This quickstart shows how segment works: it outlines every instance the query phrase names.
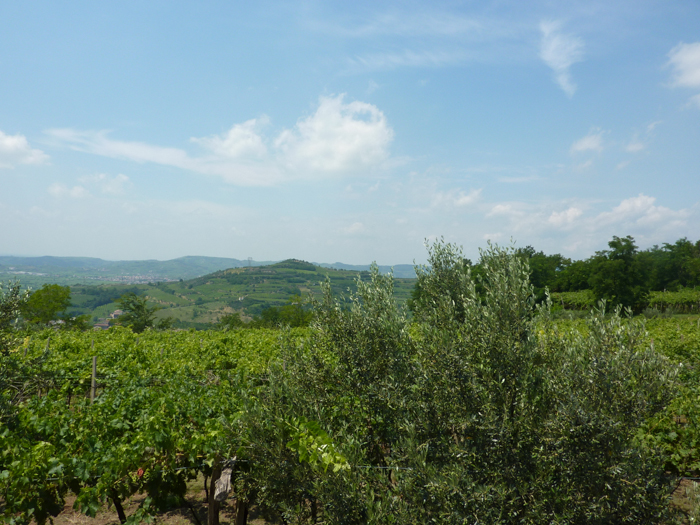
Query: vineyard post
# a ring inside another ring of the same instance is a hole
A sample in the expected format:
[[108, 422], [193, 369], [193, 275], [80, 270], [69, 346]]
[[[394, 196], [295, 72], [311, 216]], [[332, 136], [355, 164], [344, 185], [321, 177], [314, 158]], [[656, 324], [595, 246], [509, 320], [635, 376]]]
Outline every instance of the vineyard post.
[[92, 361], [92, 374], [91, 383], [90, 400], [92, 404], [95, 398], [96, 392], [96, 372], [97, 368], [96, 366], [97, 356], [93, 356]]
[[219, 516], [220, 502], [216, 500], [215, 495], [216, 481], [220, 478], [222, 469], [221, 466], [221, 459], [219, 455], [217, 455], [212, 466], [212, 470], [209, 493], [208, 510], [208, 525], [219, 525]]
[[26, 346], [24, 350], [24, 356], [26, 359], [27, 354], [31, 344], [31, 336], [30, 336]]
[[48, 337], [47, 340], [46, 344], [45, 351], [48, 351], [50, 347], [50, 339], [52, 338]]

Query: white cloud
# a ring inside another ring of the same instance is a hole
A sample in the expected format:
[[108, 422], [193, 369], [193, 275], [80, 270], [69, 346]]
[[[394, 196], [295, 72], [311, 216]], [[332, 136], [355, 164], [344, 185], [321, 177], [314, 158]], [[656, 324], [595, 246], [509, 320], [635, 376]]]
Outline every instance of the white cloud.
[[592, 166], [593, 165], [593, 161], [594, 160], [590, 159], [584, 162], [573, 166], [573, 169], [578, 172], [582, 172], [586, 170]]
[[87, 184], [97, 185], [102, 193], [112, 195], [121, 195], [125, 194], [127, 189], [132, 185], [129, 177], [123, 174], [119, 174], [113, 177], [103, 173], [90, 176], [82, 177], [78, 181]]
[[[671, 86], [675, 87], [696, 88], [700, 88], [700, 42], [696, 42], [688, 44], [682, 43], [673, 48], [668, 54], [669, 58], [668, 64], [672, 69], [672, 73]], [[700, 93], [691, 97], [687, 105], [696, 107], [700, 110]]]
[[229, 183], [246, 186], [264, 186], [302, 178], [316, 178], [335, 174], [362, 175], [372, 168], [389, 167], [389, 146], [393, 139], [393, 131], [383, 113], [374, 105], [357, 101], [345, 103], [343, 94], [335, 97], [321, 97], [316, 113], [297, 122], [294, 128], [282, 131], [275, 140], [266, 140], [261, 131], [268, 119], [263, 117], [235, 125], [224, 135], [189, 139], [207, 150], [209, 154], [202, 156], [192, 156], [182, 149], [156, 146], [141, 142], [112, 140], [106, 131], [95, 132], [66, 129], [47, 130], [47, 134], [73, 149], [103, 156], [140, 162], [151, 162], [204, 174], [218, 176]]
[[597, 226], [612, 225], [612, 224], [623, 225], [650, 226], [677, 221], [683, 222], [689, 215], [690, 212], [686, 210], [674, 210], [661, 206], [655, 206], [656, 198], [648, 196], [641, 193], [637, 196], [623, 200], [620, 204], [608, 212], [602, 212], [592, 220], [593, 224]]
[[588, 257], [594, 251], [601, 248], [601, 239], [609, 239], [614, 235], [633, 235], [639, 243], [649, 245], [692, 234], [697, 228], [699, 205], [686, 209], [673, 209], [656, 204], [656, 198], [643, 194], [624, 199], [611, 207], [601, 207], [602, 203], [591, 201], [530, 202], [520, 201], [493, 203], [483, 219], [483, 231], [510, 232], [518, 243], [531, 244], [545, 249], [553, 253], [563, 249], [574, 256]]
[[400, 68], [401, 67], [443, 67], [461, 63], [471, 58], [465, 51], [457, 50], [446, 50], [438, 49], [432, 51], [428, 50], [416, 51], [407, 49], [400, 52], [391, 52], [377, 53], [361, 56], [357, 56], [350, 60], [351, 68], [366, 71], [371, 71]]
[[149, 162], [178, 167], [187, 167], [191, 160], [184, 151], [176, 148], [167, 148], [134, 141], [121, 141], [108, 138], [108, 131], [95, 132], [91, 131], [79, 131], [71, 129], [47, 129], [47, 134], [77, 151], [82, 151], [112, 158], [125, 159], [141, 163]]
[[682, 43], [673, 48], [669, 53], [669, 64], [673, 69], [671, 85], [675, 87], [681, 87], [700, 88], [700, 42], [688, 44]]
[[284, 164], [292, 169], [310, 170], [329, 173], [361, 169], [379, 165], [388, 158], [388, 147], [393, 139], [393, 132], [384, 115], [376, 106], [367, 103], [356, 101], [348, 103], [343, 102], [344, 94], [334, 97], [321, 97], [318, 109], [314, 114], [298, 122], [294, 129], [282, 132], [275, 142]]
[[651, 134], [658, 125], [662, 123], [662, 121], [656, 121], [647, 125], [646, 130], [648, 134]]
[[497, 204], [493, 206], [486, 216], [489, 217], [496, 216], [517, 217], [521, 217], [524, 213], [518, 208], [517, 204], [507, 203]]
[[259, 119], [252, 119], [240, 124], [235, 125], [222, 137], [214, 135], [215, 136], [200, 138], [193, 138], [190, 140], [201, 145], [215, 154], [223, 157], [238, 158], [245, 157], [262, 158], [268, 153], [262, 137], [256, 132], [260, 127], [266, 125], [269, 121], [268, 117], [264, 116]]
[[326, 30], [349, 37], [366, 38], [372, 36], [396, 35], [413, 37], [424, 36], [461, 37], [482, 38], [492, 36], [496, 32], [500, 37], [503, 32], [503, 24], [495, 25], [483, 20], [461, 16], [455, 13], [437, 12], [424, 12], [412, 13], [405, 11], [399, 12], [388, 12], [382, 13], [363, 25], [354, 27], [336, 25], [328, 26]]
[[446, 192], [438, 192], [434, 194], [431, 203], [433, 207], [442, 207], [446, 206], [459, 207], [468, 206], [476, 203], [479, 199], [481, 195], [482, 189], [475, 189], [466, 194], [461, 190], [452, 189]]
[[570, 153], [574, 154], [575, 153], [590, 151], [600, 152], [603, 148], [603, 131], [597, 130], [599, 131], [592, 131], [586, 136], [573, 143], [570, 149]]
[[49, 193], [53, 196], [58, 198], [62, 198], [66, 197], [78, 199], [83, 198], [90, 196], [90, 192], [81, 186], [75, 186], [70, 188], [60, 183], [55, 183], [48, 187]]
[[636, 153], [641, 151], [645, 149], [646, 145], [642, 142], [638, 140], [634, 140], [628, 144], [625, 148], [626, 151], [632, 153]]
[[342, 232], [349, 235], [353, 235], [362, 233], [366, 230], [365, 229], [364, 225], [360, 222], [355, 222], [348, 227], [342, 228]]
[[542, 36], [540, 44], [540, 58], [553, 70], [556, 82], [570, 98], [576, 92], [576, 86], [571, 77], [570, 68], [574, 63], [580, 62], [583, 58], [584, 43], [580, 38], [560, 32], [561, 23], [557, 21], [544, 21], [539, 25]]
[[561, 212], [552, 212], [547, 221], [554, 226], [560, 228], [565, 227], [570, 225], [584, 213], [580, 208], [575, 207], [571, 207]]
[[15, 135], [8, 135], [0, 130], [0, 168], [12, 168], [18, 164], [41, 164], [47, 162], [49, 157], [40, 150], [31, 148], [25, 136], [19, 134]]

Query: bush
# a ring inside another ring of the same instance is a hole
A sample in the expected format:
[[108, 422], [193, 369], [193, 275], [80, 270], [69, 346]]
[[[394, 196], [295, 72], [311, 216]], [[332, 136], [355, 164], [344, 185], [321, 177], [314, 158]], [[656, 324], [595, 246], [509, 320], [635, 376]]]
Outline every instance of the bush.
[[327, 523], [657, 523], [667, 514], [669, 490], [659, 455], [634, 441], [640, 424], [666, 406], [675, 371], [665, 359], [643, 345], [643, 327], [620, 319], [619, 310], [606, 317], [602, 308], [592, 311], [585, 331], [559, 332], [549, 316], [549, 303], [536, 309], [527, 264], [512, 251], [490, 246], [482, 255], [483, 275], [474, 280], [459, 249], [440, 242], [430, 248], [430, 266], [416, 269], [422, 298], [415, 306], [414, 325], [394, 300], [392, 276], [382, 276], [374, 265], [369, 282], [359, 282], [348, 309], [325, 287], [310, 339], [303, 346], [287, 345], [281, 361], [270, 370], [269, 382], [246, 412], [250, 432], [252, 468], [245, 481], [263, 509], [303, 523], [322, 514]]

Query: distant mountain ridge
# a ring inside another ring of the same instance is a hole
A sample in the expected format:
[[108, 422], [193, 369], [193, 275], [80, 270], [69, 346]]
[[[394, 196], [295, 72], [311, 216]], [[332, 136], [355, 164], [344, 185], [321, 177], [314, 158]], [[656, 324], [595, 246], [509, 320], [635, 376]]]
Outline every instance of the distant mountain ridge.
[[[87, 257], [66, 257], [44, 256], [38, 257], [0, 256], [0, 280], [18, 278], [34, 287], [43, 283], [74, 284], [88, 284], [95, 281], [141, 283], [195, 278], [221, 270], [251, 266], [263, 266], [273, 264], [280, 261], [260, 261], [201, 256], [186, 256], [170, 260], [113, 261]], [[324, 263], [311, 263], [321, 267], [355, 271], [367, 271], [371, 265], [351, 265], [337, 262], [332, 264]], [[412, 265], [401, 264], [393, 267], [395, 277], [414, 278], [415, 274]], [[379, 271], [386, 274], [391, 270], [391, 266], [381, 265]]]

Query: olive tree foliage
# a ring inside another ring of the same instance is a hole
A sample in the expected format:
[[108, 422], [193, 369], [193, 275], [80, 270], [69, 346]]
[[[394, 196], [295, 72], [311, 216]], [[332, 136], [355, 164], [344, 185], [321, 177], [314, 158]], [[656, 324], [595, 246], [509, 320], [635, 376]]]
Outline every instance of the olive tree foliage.
[[12, 345], [17, 341], [13, 330], [15, 324], [19, 318], [23, 307], [27, 303], [28, 292], [22, 292], [19, 281], [4, 284], [0, 281], [0, 356], [8, 353]]
[[585, 331], [562, 331], [549, 319], [549, 304], [535, 308], [527, 261], [511, 250], [490, 246], [480, 254], [483, 271], [474, 279], [459, 248], [439, 241], [429, 248], [429, 266], [416, 268], [422, 294], [411, 321], [394, 300], [392, 276], [381, 276], [375, 266], [368, 282], [359, 282], [348, 309], [325, 288], [309, 340], [301, 346], [288, 345], [241, 420], [249, 429], [251, 468], [239, 481], [262, 508], [289, 521], [348, 524], [375, 523], [519, 523], [658, 523], [667, 513], [669, 489], [658, 453], [641, 447], [634, 439], [640, 424], [667, 404], [675, 370], [650, 348], [642, 346], [643, 328], [618, 315], [605, 316], [602, 308], [592, 313]]
[[9, 416], [13, 414], [18, 403], [25, 398], [25, 394], [33, 389], [35, 381], [35, 373], [32, 360], [18, 360], [18, 344], [20, 343], [16, 328], [21, 311], [27, 300], [28, 292], [22, 292], [20, 283], [16, 281], [3, 285], [0, 281], [0, 428], [6, 424]]

